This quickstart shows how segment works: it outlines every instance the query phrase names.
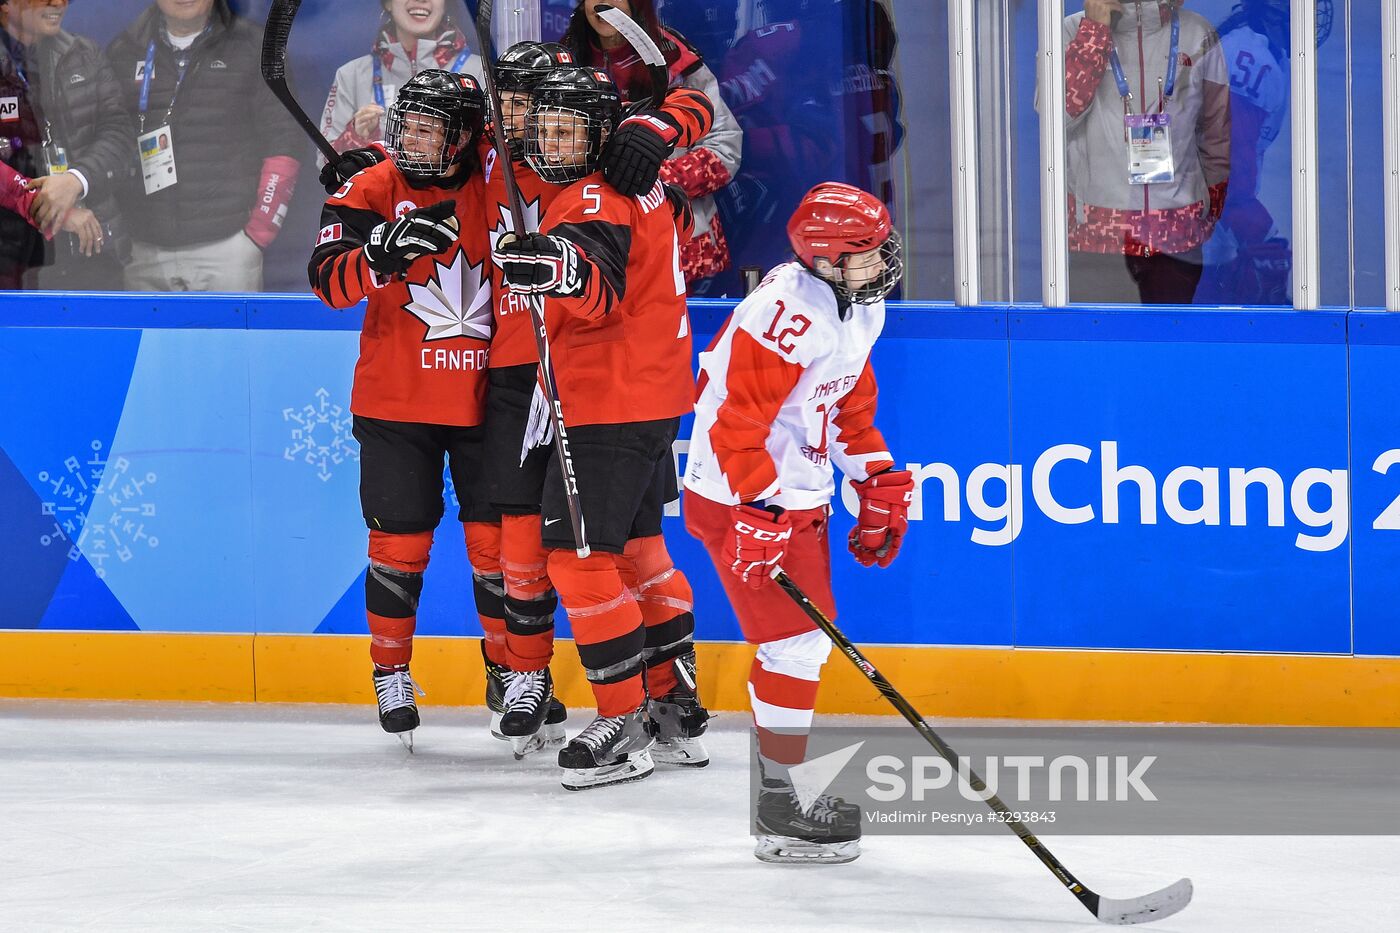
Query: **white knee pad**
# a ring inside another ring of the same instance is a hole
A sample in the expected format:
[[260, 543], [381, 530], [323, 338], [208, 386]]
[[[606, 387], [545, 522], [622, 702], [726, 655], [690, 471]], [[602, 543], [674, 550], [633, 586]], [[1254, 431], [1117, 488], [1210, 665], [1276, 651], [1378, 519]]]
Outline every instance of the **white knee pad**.
[[757, 651], [757, 657], [762, 667], [768, 671], [804, 680], [819, 681], [821, 668], [827, 659], [833, 646], [831, 640], [821, 630], [814, 630], [796, 636], [759, 644]]

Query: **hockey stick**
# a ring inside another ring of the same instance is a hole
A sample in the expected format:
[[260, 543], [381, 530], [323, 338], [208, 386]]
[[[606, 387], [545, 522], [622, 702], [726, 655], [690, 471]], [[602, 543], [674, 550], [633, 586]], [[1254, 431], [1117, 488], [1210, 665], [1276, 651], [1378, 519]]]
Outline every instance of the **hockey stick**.
[[652, 107], [659, 107], [664, 102], [669, 84], [669, 73], [664, 56], [656, 44], [639, 23], [624, 12], [607, 4], [601, 4], [594, 8], [597, 15], [619, 32], [648, 67], [652, 88]]
[[[1138, 898], [1116, 899], [1103, 897], [1082, 884], [1044, 845], [1022, 822], [1013, 818], [1011, 810], [994, 794], [988, 794], [986, 786], [979, 776], [968, 767], [965, 771], [966, 780], [1000, 818], [1073, 895], [1100, 921], [1112, 925], [1130, 925], [1158, 920], [1179, 912], [1190, 902], [1193, 892], [1191, 880], [1184, 878], [1165, 888]], [[773, 572], [774, 580], [917, 731], [950, 765], [961, 771], [964, 767], [957, 755], [924, 720], [922, 716], [861, 653], [836, 625], [812, 602], [780, 567]]]
[[[580, 559], [588, 557], [590, 552], [566, 428], [553, 370], [542, 298], [532, 296], [529, 302], [542, 385], [554, 431], [554, 445], [560, 468], [576, 551]], [[491, 33], [494, 0], [479, 0], [475, 23], [477, 37], [483, 62], [483, 75], [493, 112], [492, 126], [497, 156], [496, 164], [503, 172], [514, 233], [519, 238], [527, 234], [522, 197], [516, 181], [513, 164], [506, 141], [502, 119], [502, 102], [495, 80], [495, 58]], [[470, 12], [469, 0], [463, 0]]]
[[269, 88], [332, 165], [342, 158], [298, 103], [286, 81], [286, 61], [287, 47], [292, 26], [302, 0], [273, 0], [266, 24], [261, 55], [261, 74]]

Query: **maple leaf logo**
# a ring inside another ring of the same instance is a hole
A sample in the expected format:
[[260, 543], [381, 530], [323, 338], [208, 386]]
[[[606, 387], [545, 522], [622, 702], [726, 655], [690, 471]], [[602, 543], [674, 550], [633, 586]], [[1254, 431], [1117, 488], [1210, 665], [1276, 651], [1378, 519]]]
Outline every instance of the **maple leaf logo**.
[[[491, 234], [491, 241], [494, 250], [502, 236], [509, 232], [513, 232], [513, 221], [509, 207], [504, 204], [498, 204], [499, 219]], [[527, 232], [538, 232], [541, 218], [540, 203], [539, 199], [523, 203], [522, 215]]]
[[492, 334], [493, 318], [489, 303], [491, 292], [484, 279], [484, 264], [466, 265], [465, 251], [458, 250], [451, 267], [435, 261], [435, 272], [426, 284], [412, 284], [408, 285], [411, 301], [403, 307], [427, 326], [424, 342], [461, 337], [489, 340]]

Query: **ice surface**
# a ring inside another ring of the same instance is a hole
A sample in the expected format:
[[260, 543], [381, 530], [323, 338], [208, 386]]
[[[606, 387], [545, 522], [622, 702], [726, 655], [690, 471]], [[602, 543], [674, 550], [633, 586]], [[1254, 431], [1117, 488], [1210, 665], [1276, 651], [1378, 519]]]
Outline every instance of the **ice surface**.
[[[372, 708], [0, 701], [0, 930], [195, 931], [488, 930], [750, 930], [1013, 931], [1101, 929], [1014, 837], [870, 837], [858, 862], [842, 866], [771, 866], [754, 860], [747, 824], [746, 717], [730, 713], [719, 718], [707, 740], [715, 763], [705, 770], [666, 769], [640, 783], [573, 794], [560, 788], [550, 756], [513, 762], [507, 745], [488, 736], [484, 711], [427, 707], [414, 757], [378, 728]], [[1183, 913], [1145, 928], [1157, 931], [1363, 931], [1387, 928], [1400, 913], [1400, 839], [1344, 837], [1048, 837], [1046, 841], [1071, 870], [1105, 896], [1134, 897], [1189, 875], [1197, 886], [1195, 900]]]

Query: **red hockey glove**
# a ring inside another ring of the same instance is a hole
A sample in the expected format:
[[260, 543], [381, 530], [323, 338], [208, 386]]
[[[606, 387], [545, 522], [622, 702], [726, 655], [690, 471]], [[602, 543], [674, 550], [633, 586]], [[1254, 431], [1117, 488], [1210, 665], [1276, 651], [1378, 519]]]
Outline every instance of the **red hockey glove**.
[[661, 165], [672, 154], [680, 131], [657, 112], [644, 112], [623, 120], [608, 142], [601, 157], [601, 169], [607, 182], [623, 196], [632, 197], [647, 194], [656, 185]]
[[871, 477], [864, 482], [852, 484], [860, 499], [860, 508], [856, 526], [851, 530], [848, 540], [848, 548], [860, 564], [867, 567], [877, 564], [886, 568], [896, 557], [908, 525], [907, 514], [912, 498], [914, 486], [912, 474], [905, 470], [890, 470]]
[[502, 268], [503, 276], [512, 292], [567, 297], [584, 292], [588, 281], [587, 270], [592, 267], [580, 262], [580, 252], [577, 246], [566, 238], [535, 233], [518, 236], [508, 233], [499, 238], [493, 253], [494, 261]]
[[792, 532], [791, 522], [785, 513], [777, 513], [750, 505], [735, 505], [731, 510], [733, 525], [730, 535], [726, 538], [722, 553], [732, 572], [753, 588], [761, 587], [774, 568], [780, 564]]

